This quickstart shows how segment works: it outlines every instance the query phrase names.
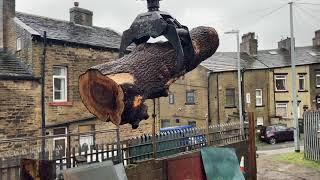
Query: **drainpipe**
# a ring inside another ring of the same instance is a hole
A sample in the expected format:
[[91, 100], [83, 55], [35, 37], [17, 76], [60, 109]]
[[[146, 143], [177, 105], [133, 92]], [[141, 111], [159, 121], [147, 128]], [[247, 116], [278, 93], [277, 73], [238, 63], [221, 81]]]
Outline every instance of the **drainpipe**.
[[210, 108], [211, 110], [210, 95], [210, 78], [213, 73], [214, 72], [210, 71], [207, 73], [207, 99], [208, 107], [207, 111], [208, 117], [207, 116], [208, 120], [208, 124], [211, 124], [211, 115]]
[[41, 159], [45, 159], [45, 153], [46, 141], [45, 137], [46, 133], [46, 129], [45, 110], [45, 69], [46, 63], [45, 65], [46, 60], [46, 56], [47, 40], [47, 35], [46, 31], [44, 31], [43, 38], [43, 49], [42, 53], [41, 72], [41, 133], [42, 137], [41, 150]]
[[217, 103], [218, 101], [217, 106], [217, 110], [218, 108], [217, 114], [218, 112], [218, 117], [217, 121], [220, 126], [220, 103], [218, 102], [220, 102], [219, 87], [219, 73], [217, 73]]

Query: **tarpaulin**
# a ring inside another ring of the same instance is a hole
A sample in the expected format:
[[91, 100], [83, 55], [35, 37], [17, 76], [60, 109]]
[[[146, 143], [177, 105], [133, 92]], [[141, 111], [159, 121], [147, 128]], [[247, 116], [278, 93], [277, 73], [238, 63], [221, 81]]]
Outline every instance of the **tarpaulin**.
[[218, 148], [209, 147], [201, 149], [201, 150], [202, 161], [203, 163], [207, 179], [208, 180], [243, 180], [245, 179], [243, 175], [240, 170], [239, 162], [234, 149], [226, 148]]

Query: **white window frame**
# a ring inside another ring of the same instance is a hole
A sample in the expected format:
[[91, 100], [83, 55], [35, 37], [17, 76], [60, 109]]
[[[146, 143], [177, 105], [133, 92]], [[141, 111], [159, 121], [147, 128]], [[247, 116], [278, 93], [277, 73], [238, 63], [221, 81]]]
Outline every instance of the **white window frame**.
[[[263, 90], [261, 89], [256, 89], [256, 106], [263, 106]], [[257, 91], [260, 91], [261, 93], [261, 95], [259, 96], [257, 95]], [[261, 103], [259, 104], [257, 100], [260, 99], [261, 99]]]
[[20, 37], [16, 39], [16, 51], [21, 51], [22, 49], [22, 39]]
[[[300, 74], [299, 76], [298, 74], [298, 87], [299, 91], [305, 91], [306, 90], [305, 85], [306, 80], [305, 79], [305, 75]], [[303, 89], [300, 89], [300, 82], [301, 78], [303, 81]]]
[[277, 112], [277, 108], [280, 107], [281, 108], [285, 107], [286, 109], [286, 116], [282, 116], [282, 118], [288, 118], [288, 103], [276, 103], [276, 113], [278, 116]]
[[[275, 85], [275, 90], [279, 92], [283, 91], [287, 91], [287, 75], [275, 75], [275, 83], [274, 81]], [[276, 81], [279, 80], [284, 80], [284, 84], [285, 88], [286, 89], [282, 90], [277, 89], [277, 86]]]
[[[65, 69], [66, 74], [64, 75], [53, 75], [53, 82], [52, 80], [53, 88], [53, 101], [56, 102], [67, 102], [68, 90], [67, 84], [68, 68], [63, 66], [55, 66], [52, 68], [60, 68]], [[55, 89], [54, 85], [55, 79], [64, 79], [65, 81], [64, 80], [65, 84], [65, 92], [64, 99], [56, 99], [55, 96]]]
[[[59, 136], [63, 136], [61, 137], [54, 137], [53, 140], [53, 148], [56, 148], [55, 147], [55, 141], [58, 140], [65, 140], [65, 150], [64, 151], [65, 153], [63, 157], [67, 156], [66, 155], [67, 143], [67, 128], [65, 127], [61, 127], [59, 128], [55, 128], [56, 129], [60, 129], [64, 128], [65, 130], [65, 135], [64, 137], [61, 133], [61, 135], [56, 135]], [[54, 128], [53, 131], [52, 131], [54, 134]], [[54, 150], [56, 149], [54, 149], [52, 149]]]
[[316, 75], [316, 87], [320, 87], [320, 84], [317, 84], [318, 83], [317, 78], [319, 78], [319, 83], [320, 81], [320, 73], [317, 73]]
[[[186, 93], [186, 104], [195, 104], [196, 99], [195, 98], [196, 94], [195, 96], [195, 90], [187, 90]], [[190, 100], [189, 102], [188, 96], [189, 98], [188, 94], [192, 94], [193, 99], [192, 103]]]
[[174, 104], [175, 102], [175, 97], [173, 93], [170, 93], [168, 98], [169, 100], [169, 104]]

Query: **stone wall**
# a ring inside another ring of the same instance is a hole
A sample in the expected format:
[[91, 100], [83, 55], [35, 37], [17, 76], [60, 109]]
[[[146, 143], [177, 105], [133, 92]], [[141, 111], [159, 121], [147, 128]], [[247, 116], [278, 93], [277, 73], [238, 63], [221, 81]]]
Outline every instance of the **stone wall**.
[[310, 82], [310, 101], [311, 105], [310, 105], [309, 109], [316, 110], [318, 110], [320, 108], [320, 104], [318, 104], [316, 100], [318, 96], [319, 98], [320, 96], [320, 89], [316, 84], [316, 77], [317, 71], [318, 73], [320, 69], [320, 65], [319, 64], [309, 65], [309, 73], [310, 71], [308, 78], [309, 76]]
[[[1, 139], [25, 137], [26, 136], [38, 136], [40, 131], [41, 124], [41, 120], [40, 97], [39, 95], [40, 91], [40, 86], [38, 82], [32, 81], [6, 81], [0, 80], [0, 137]], [[14, 149], [19, 148], [22, 144], [6, 143], [0, 143], [0, 153], [9, 149], [14, 148]]]
[[[169, 91], [174, 94], [174, 104], [169, 104], [168, 97], [160, 98], [160, 120], [170, 120], [170, 125], [175, 126], [188, 125], [188, 122], [196, 121], [196, 127], [203, 127], [207, 124], [205, 120], [207, 112], [207, 74], [205, 68], [199, 67], [192, 71], [188, 73], [184, 76], [179, 79], [170, 87]], [[195, 104], [186, 104], [186, 92], [191, 90], [195, 92]]]

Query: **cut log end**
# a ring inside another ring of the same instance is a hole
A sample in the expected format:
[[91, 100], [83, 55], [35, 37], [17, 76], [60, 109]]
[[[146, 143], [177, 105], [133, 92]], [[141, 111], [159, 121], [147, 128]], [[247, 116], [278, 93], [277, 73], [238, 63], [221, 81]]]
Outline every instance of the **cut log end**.
[[[119, 77], [124, 75], [114, 76], [109, 77], [100, 73], [99, 71], [89, 70], [86, 73], [80, 76], [79, 81], [82, 83], [79, 83], [79, 92], [83, 102], [86, 102], [85, 105], [88, 110], [93, 114], [94, 114], [101, 120], [106, 121], [110, 121], [116, 125], [120, 125], [121, 121], [121, 115], [124, 109], [124, 94], [122, 89], [119, 84], [115, 80], [127, 82], [123, 79]], [[129, 80], [131, 79], [127, 77]]]

